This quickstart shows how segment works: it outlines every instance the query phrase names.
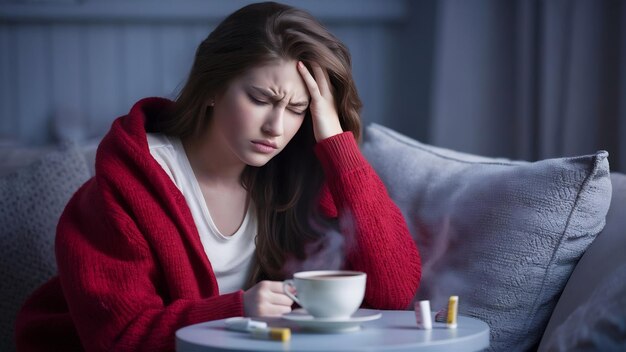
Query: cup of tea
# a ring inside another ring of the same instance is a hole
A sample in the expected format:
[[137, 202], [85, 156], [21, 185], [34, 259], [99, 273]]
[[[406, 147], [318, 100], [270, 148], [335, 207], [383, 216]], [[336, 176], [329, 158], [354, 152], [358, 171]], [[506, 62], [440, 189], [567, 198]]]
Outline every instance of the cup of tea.
[[[335, 270], [323, 270], [319, 271], [308, 271], [298, 272], [294, 274], [293, 279], [283, 281], [283, 292], [302, 307], [315, 318], [342, 318], [347, 319], [358, 310], [363, 300], [366, 286], [366, 273], [357, 271]], [[295, 288], [296, 294], [292, 294], [290, 288]]]

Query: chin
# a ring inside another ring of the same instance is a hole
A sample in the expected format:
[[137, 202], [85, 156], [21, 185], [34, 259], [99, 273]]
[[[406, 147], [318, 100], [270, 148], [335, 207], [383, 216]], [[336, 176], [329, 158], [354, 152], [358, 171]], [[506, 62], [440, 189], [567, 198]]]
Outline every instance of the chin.
[[248, 157], [243, 160], [247, 165], [254, 167], [261, 167], [267, 164], [275, 155], [264, 156], [260, 155], [254, 155]]

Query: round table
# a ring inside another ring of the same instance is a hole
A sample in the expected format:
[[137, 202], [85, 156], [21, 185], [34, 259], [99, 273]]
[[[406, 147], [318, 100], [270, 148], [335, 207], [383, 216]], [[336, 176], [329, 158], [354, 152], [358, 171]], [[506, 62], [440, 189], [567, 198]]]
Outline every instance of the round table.
[[223, 319], [188, 326], [176, 331], [176, 350], [180, 352], [219, 351], [431, 351], [478, 351], [489, 347], [489, 328], [487, 324], [477, 319], [465, 316], [458, 316], [458, 328], [449, 330], [443, 323], [433, 322], [433, 330], [421, 330], [417, 328], [414, 311], [383, 310], [381, 319], [362, 323], [360, 331], [345, 333], [323, 333], [306, 330], [289, 321], [279, 318], [259, 318], [254, 320], [266, 321], [270, 327], [289, 327], [292, 331], [291, 340], [286, 342], [258, 339], [245, 332], [227, 330]]

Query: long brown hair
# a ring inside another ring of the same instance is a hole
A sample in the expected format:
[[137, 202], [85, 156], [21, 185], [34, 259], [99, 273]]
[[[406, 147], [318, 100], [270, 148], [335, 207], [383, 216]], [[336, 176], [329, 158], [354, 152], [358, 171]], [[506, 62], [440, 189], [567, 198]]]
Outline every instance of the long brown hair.
[[[147, 130], [183, 137], [199, 134], [206, 126], [213, 112], [208, 99], [224, 92], [229, 83], [250, 68], [281, 60], [302, 60], [310, 70], [310, 63], [315, 62], [327, 71], [333, 91], [337, 110], [343, 130], [352, 132], [359, 142], [361, 131], [359, 113], [362, 106], [351, 73], [351, 59], [348, 49], [313, 17], [305, 11], [273, 2], [265, 2], [246, 6], [233, 13], [220, 23], [198, 47], [190, 74], [171, 111], [148, 123]], [[318, 213], [318, 198], [324, 179], [323, 169], [312, 151], [316, 142], [309, 110], [302, 126], [285, 149], [262, 167], [246, 166], [241, 179], [256, 207], [258, 219], [258, 232], [256, 240], [256, 265], [249, 278], [247, 287], [263, 279], [279, 280], [291, 274], [285, 270], [286, 259], [303, 260], [308, 253], [305, 246], [316, 241], [324, 235], [318, 226], [322, 221]]]

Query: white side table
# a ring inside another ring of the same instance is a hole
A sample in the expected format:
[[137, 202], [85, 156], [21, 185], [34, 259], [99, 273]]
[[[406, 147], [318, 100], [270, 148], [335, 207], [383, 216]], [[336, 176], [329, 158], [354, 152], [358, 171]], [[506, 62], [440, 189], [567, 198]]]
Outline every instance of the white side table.
[[270, 327], [288, 327], [292, 329], [291, 341], [285, 342], [255, 339], [249, 333], [226, 330], [224, 320], [217, 320], [189, 326], [176, 331], [176, 348], [179, 352], [234, 351], [426, 351], [430, 352], [443, 351], [478, 351], [489, 347], [489, 328], [487, 324], [477, 319], [465, 316], [458, 316], [458, 327], [454, 329], [446, 329], [445, 324], [433, 322], [433, 330], [417, 330], [414, 311], [382, 311], [382, 317], [377, 320], [363, 323], [360, 331], [348, 333], [318, 333], [304, 330], [291, 322], [278, 318], [259, 319], [267, 322]]

